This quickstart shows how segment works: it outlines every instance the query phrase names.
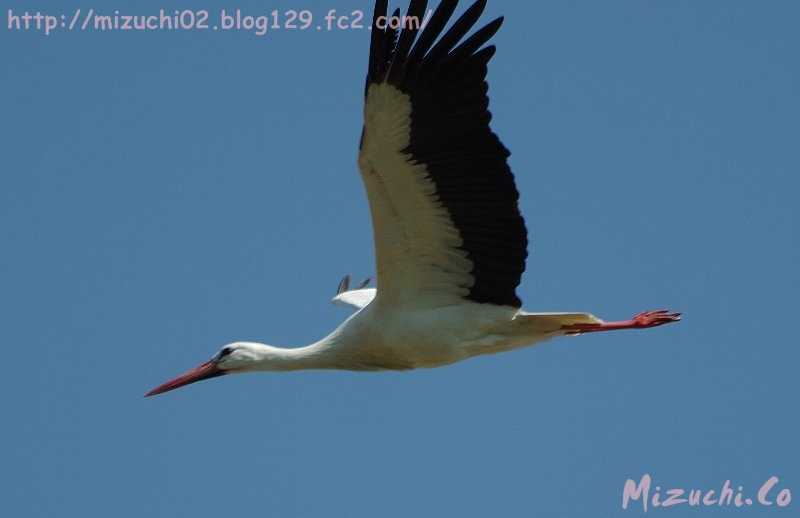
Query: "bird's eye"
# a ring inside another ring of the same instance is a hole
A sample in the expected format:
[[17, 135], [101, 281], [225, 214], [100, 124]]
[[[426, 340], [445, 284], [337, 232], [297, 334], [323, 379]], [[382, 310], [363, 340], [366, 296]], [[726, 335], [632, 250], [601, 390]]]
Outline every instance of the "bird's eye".
[[226, 347], [221, 350], [219, 354], [218, 359], [221, 359], [230, 354], [233, 352], [233, 348], [229, 347]]

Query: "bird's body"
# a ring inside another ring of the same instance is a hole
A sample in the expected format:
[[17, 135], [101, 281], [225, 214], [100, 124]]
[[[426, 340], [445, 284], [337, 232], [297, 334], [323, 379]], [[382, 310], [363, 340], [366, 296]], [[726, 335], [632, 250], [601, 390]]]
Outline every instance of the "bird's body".
[[[588, 314], [531, 314], [513, 308], [470, 303], [431, 309], [400, 309], [373, 302], [358, 311], [322, 340], [308, 346], [299, 348], [278, 348], [255, 343], [240, 343], [235, 345], [247, 346], [255, 361], [246, 361], [241, 370], [282, 371], [316, 369], [353, 370], [357, 371], [402, 370], [439, 367], [479, 355], [501, 352], [537, 343], [552, 337], [567, 334], [561, 327], [571, 323], [599, 323], [598, 319]], [[231, 369], [236, 370], [237, 366], [233, 362]]]
[[[151, 396], [200, 380], [235, 372], [331, 369], [363, 371], [398, 370], [439, 367], [479, 355], [502, 352], [561, 336], [606, 330], [654, 327], [678, 320], [680, 315], [662, 311], [642, 313], [627, 321], [607, 323], [587, 313], [530, 313], [523, 311], [516, 290], [526, 265], [528, 237], [526, 227], [518, 206], [519, 195], [507, 159], [510, 154], [489, 127], [487, 67], [496, 47], [484, 46], [503, 23], [500, 17], [466, 38], [485, 8], [486, 0], [478, 0], [445, 30], [459, 0], [442, 0], [424, 27], [393, 28], [387, 21], [387, 0], [377, 0], [372, 23], [370, 52], [365, 92], [364, 125], [359, 148], [358, 165], [370, 205], [374, 234], [378, 288], [349, 289], [345, 281], [333, 301], [359, 310], [323, 340], [302, 348], [281, 348], [250, 342], [237, 342], [226, 346], [207, 363], [148, 392]], [[428, 2], [411, 0], [406, 19], [421, 19]]]
[[372, 303], [356, 313], [331, 334], [313, 346], [324, 349], [336, 368], [348, 370], [400, 370], [437, 367], [450, 364], [478, 354], [497, 351], [511, 343], [510, 331], [515, 309], [495, 306], [487, 308], [471, 303], [439, 308], [421, 309], [399, 309], [377, 303]]

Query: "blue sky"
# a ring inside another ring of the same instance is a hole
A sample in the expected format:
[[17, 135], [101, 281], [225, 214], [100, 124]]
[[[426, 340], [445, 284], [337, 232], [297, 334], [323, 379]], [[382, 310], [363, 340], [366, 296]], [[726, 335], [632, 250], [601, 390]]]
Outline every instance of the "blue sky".
[[[511, 159], [533, 244], [520, 294], [529, 310], [585, 310], [613, 320], [662, 306], [685, 312], [685, 320], [677, 326], [559, 340], [510, 354], [480, 358], [442, 369], [399, 374], [307, 373], [238, 376], [209, 381], [154, 399], [141, 398], [145, 390], [206, 359], [225, 342], [248, 339], [298, 346], [322, 337], [348, 314], [328, 303], [342, 274], [369, 277], [374, 271], [368, 208], [355, 164], [368, 42], [367, 31], [274, 31], [261, 38], [245, 32], [29, 32], [7, 30], [7, 9], [71, 14], [76, 8], [142, 14], [187, 7], [183, 2], [108, 2], [98, 5], [45, 1], [4, 3], [0, 31], [0, 249], [0, 339], [3, 351], [0, 493], [7, 516], [254, 516], [297, 517], [518, 516], [639, 516], [642, 510], [620, 509], [623, 482], [649, 472], [662, 488], [719, 488], [727, 478], [751, 494], [771, 475], [800, 496], [797, 397], [798, 188], [798, 4], [739, 1], [490, 2], [484, 20], [506, 15], [490, 73], [494, 128], [514, 154]], [[262, 15], [276, 9], [311, 9], [318, 20], [331, 8], [343, 14], [368, 4], [351, 0], [282, 0], [229, 3], [211, 0], [191, 5], [210, 10], [212, 23], [221, 7]], [[657, 511], [665, 516], [763, 515], [765, 508], [695, 510], [682, 506]]]

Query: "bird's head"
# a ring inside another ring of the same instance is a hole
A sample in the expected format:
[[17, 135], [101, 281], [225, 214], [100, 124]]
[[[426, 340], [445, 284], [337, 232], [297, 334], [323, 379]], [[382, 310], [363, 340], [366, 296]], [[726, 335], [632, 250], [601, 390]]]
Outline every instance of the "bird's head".
[[194, 368], [162, 384], [148, 392], [145, 397], [157, 395], [200, 381], [228, 374], [258, 370], [258, 366], [265, 358], [265, 353], [269, 348], [261, 344], [245, 342], [235, 342], [224, 346], [209, 360]]

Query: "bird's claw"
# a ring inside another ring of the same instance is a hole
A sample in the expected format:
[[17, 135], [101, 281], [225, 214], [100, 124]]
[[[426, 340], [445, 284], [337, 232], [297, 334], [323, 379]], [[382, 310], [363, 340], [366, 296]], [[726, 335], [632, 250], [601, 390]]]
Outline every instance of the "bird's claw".
[[644, 328], [655, 327], [681, 320], [681, 313], [671, 312], [668, 310], [665, 309], [661, 310], [649, 311], [640, 313], [633, 317], [632, 322], [636, 328]]

